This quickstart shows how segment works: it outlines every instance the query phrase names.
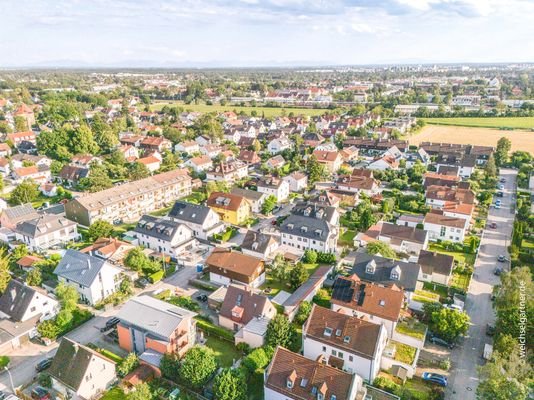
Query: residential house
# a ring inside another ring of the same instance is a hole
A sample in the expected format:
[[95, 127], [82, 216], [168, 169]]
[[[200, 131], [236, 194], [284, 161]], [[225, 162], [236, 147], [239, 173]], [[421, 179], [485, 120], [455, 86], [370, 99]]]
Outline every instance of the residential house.
[[13, 114], [14, 118], [19, 117], [24, 119], [26, 123], [27, 127], [27, 129], [31, 129], [33, 125], [35, 125], [36, 121], [35, 120], [35, 115], [33, 109], [31, 108], [27, 105], [23, 103], [21, 105], [17, 107]]
[[39, 184], [45, 183], [49, 181], [51, 176], [50, 169], [48, 166], [39, 166], [34, 165], [32, 166], [16, 168], [12, 170], [12, 176], [15, 183], [19, 184], [28, 179], [30, 179]]
[[289, 183], [289, 188], [291, 192], [300, 192], [306, 190], [308, 183], [308, 179], [307, 175], [301, 172], [297, 171], [296, 171], [283, 178], [285, 180]]
[[200, 153], [209, 157], [212, 159], [218, 156], [222, 152], [222, 148], [218, 145], [214, 144], [205, 144], [207, 145], [200, 146]]
[[[434, 172], [426, 172], [423, 177], [423, 185], [426, 190], [430, 186], [438, 186], [457, 187], [461, 187], [460, 185], [461, 177], [454, 175], [447, 175], [441, 174]], [[468, 189], [468, 184], [467, 187], [462, 187]]]
[[194, 237], [198, 239], [206, 240], [210, 237], [225, 230], [225, 225], [221, 220], [219, 214], [207, 206], [193, 204], [181, 201], [176, 201], [173, 206], [168, 215], [169, 218], [190, 228]]
[[246, 286], [229, 285], [227, 290], [219, 312], [219, 325], [235, 332], [235, 341], [236, 345], [242, 342], [246, 343], [253, 348], [264, 346], [265, 338], [268, 323], [277, 313], [276, 308], [267, 297], [256, 293]]
[[220, 192], [213, 192], [207, 200], [207, 206], [219, 214], [223, 222], [238, 225], [244, 224], [252, 216], [250, 203], [243, 197], [235, 194]]
[[158, 154], [160, 153], [156, 153], [137, 159], [135, 162], [142, 164], [147, 168], [150, 173], [153, 173], [159, 170], [161, 166], [162, 160], [161, 155]]
[[0, 156], [3, 157], [7, 157], [11, 156], [12, 152], [11, 147], [6, 143], [0, 143]]
[[440, 240], [445, 240], [460, 243], [464, 242], [466, 232], [469, 226], [469, 220], [464, 218], [449, 216], [445, 215], [444, 210], [431, 210], [426, 214], [423, 222], [424, 228], [428, 233], [429, 240], [435, 241]]
[[52, 388], [60, 393], [67, 398], [86, 399], [88, 400], [96, 398], [112, 386], [117, 379], [116, 372], [116, 363], [98, 352], [64, 336], [55, 354], [51, 365], [47, 372], [52, 381]]
[[186, 166], [191, 168], [198, 174], [207, 171], [213, 167], [213, 163], [210, 157], [206, 155], [201, 155], [203, 156], [194, 157], [186, 161], [185, 164]]
[[4, 291], [0, 296], [0, 354], [6, 354], [12, 349], [20, 347], [21, 345], [37, 335], [36, 327], [39, 322], [55, 317], [60, 309], [58, 301], [54, 298], [50, 296], [42, 289], [31, 287], [13, 278], [12, 277]]
[[421, 268], [419, 264], [405, 261], [394, 260], [377, 255], [373, 255], [365, 253], [357, 253], [351, 273], [357, 275], [362, 281], [366, 281], [388, 286], [395, 285], [408, 292], [413, 292], [418, 289], [422, 289], [422, 283], [418, 281], [422, 276]]
[[237, 159], [241, 161], [247, 165], [257, 165], [261, 163], [261, 159], [257, 152], [253, 151], [254, 150], [241, 149]]
[[93, 256], [106, 260], [115, 265], [123, 265], [124, 259], [127, 255], [135, 246], [129, 243], [120, 240], [116, 238], [108, 238], [100, 237], [92, 245], [80, 250], [83, 253], [87, 253]]
[[145, 136], [140, 142], [139, 147], [146, 150], [151, 152], [156, 151], [162, 154], [166, 150], [170, 150], [173, 144], [167, 139], [162, 136]]
[[338, 277], [334, 283], [331, 302], [331, 309], [337, 312], [342, 312], [348, 315], [352, 315], [358, 318], [365, 318], [371, 322], [384, 325], [389, 338], [393, 336], [405, 299], [403, 291], [395, 285], [385, 286], [362, 281], [355, 275], [348, 277]]
[[264, 193], [257, 191], [235, 187], [232, 188], [230, 193], [239, 196], [243, 197], [250, 203], [251, 207], [252, 213], [261, 213], [263, 205], [265, 200], [268, 196]]
[[11, 160], [13, 168], [20, 168], [28, 166], [33, 165], [40, 167], [51, 167], [52, 160], [46, 156], [29, 154], [19, 153], [12, 156]]
[[76, 223], [62, 216], [53, 214], [42, 214], [35, 218], [23, 221], [17, 224], [14, 229], [16, 240], [26, 244], [30, 251], [41, 251], [46, 250], [52, 247], [58, 246], [62, 247], [69, 242], [77, 240], [79, 236]]
[[272, 157], [267, 160], [265, 164], [269, 169], [277, 169], [282, 168], [285, 164], [286, 166], [286, 162], [282, 155], [278, 154], [278, 155]]
[[385, 171], [386, 170], [399, 170], [399, 161], [394, 157], [390, 155], [383, 155], [370, 163], [367, 167], [368, 169], [373, 170]]
[[138, 148], [131, 145], [122, 145], [117, 148], [118, 152], [122, 153], [127, 162], [133, 162], [139, 158], [140, 157]]
[[196, 242], [191, 229], [184, 224], [167, 218], [160, 218], [148, 215], [143, 215], [134, 229], [135, 235], [139, 245], [150, 249], [160, 254], [169, 256], [175, 260], [185, 251], [193, 248]]
[[77, 185], [81, 179], [89, 177], [90, 172], [90, 168], [80, 166], [72, 165], [67, 164], [63, 166], [59, 173], [58, 177], [62, 183], [66, 185], [71, 187]]
[[350, 175], [340, 175], [335, 184], [335, 189], [352, 193], [356, 193], [358, 194], [363, 193], [369, 196], [373, 196], [379, 192], [379, 182], [375, 179], [371, 170], [355, 168]]
[[205, 263], [208, 268], [211, 282], [222, 285], [227, 285], [234, 283], [256, 288], [262, 285], [265, 281], [265, 262], [261, 259], [228, 249], [222, 248], [215, 248], [205, 261]]
[[406, 168], [411, 168], [419, 162], [420, 163], [425, 166], [427, 166], [430, 164], [431, 158], [429, 154], [422, 148], [405, 153], [403, 157], [406, 161]]
[[290, 149], [292, 148], [292, 144], [290, 140], [286, 137], [285, 136], [281, 136], [273, 139], [268, 143], [267, 148], [268, 152], [273, 155], [277, 154], [283, 151], [283, 150]]
[[282, 244], [296, 249], [300, 252], [304, 252], [307, 249], [315, 250], [321, 252], [335, 252], [339, 233], [338, 226], [339, 216], [335, 207], [325, 206], [315, 203], [299, 203], [293, 209], [290, 216], [284, 220], [280, 227], [281, 237]]
[[174, 354], [181, 358], [196, 343], [196, 322], [194, 318], [197, 314], [193, 312], [146, 295], [142, 295], [130, 299], [120, 310], [117, 316], [120, 321], [117, 327], [119, 346], [128, 352], [133, 352], [137, 354], [141, 363], [159, 369], [160, 362], [165, 353]]
[[53, 197], [57, 196], [58, 192], [58, 186], [52, 183], [44, 183], [39, 186], [39, 190], [44, 196], [49, 197]]
[[401, 214], [397, 219], [395, 223], [398, 225], [416, 228], [418, 227], [422, 228], [423, 227], [424, 215], [420, 214]]
[[206, 179], [214, 181], [223, 181], [228, 183], [232, 183], [248, 176], [248, 168], [246, 164], [238, 160], [228, 162], [215, 164], [212, 168], [207, 171], [207, 175]]
[[277, 177], [270, 176], [258, 179], [256, 183], [258, 192], [265, 193], [268, 197], [272, 195], [276, 197], [278, 203], [286, 200], [289, 196], [290, 191], [289, 187], [289, 183], [285, 180], [281, 178]]
[[381, 241], [389, 244], [393, 250], [398, 252], [418, 255], [420, 251], [427, 248], [429, 239], [428, 234], [425, 230], [411, 227], [398, 225], [381, 221], [370, 227], [367, 231], [358, 233], [354, 239], [355, 246], [364, 246], [373, 241]]
[[73, 156], [71, 160], [71, 165], [74, 165], [88, 168], [92, 165], [101, 165], [103, 160], [99, 157], [89, 154], [79, 154], [74, 156]]
[[422, 274], [420, 278], [422, 281], [435, 283], [448, 286], [451, 282], [451, 279], [454, 266], [454, 256], [443, 254], [424, 250], [419, 254], [418, 263], [421, 267]]
[[426, 200], [426, 205], [436, 210], [443, 210], [446, 216], [463, 218], [467, 220], [470, 220], [475, 207], [476, 197], [474, 193], [471, 189], [464, 189], [459, 187], [437, 186], [428, 186], [425, 194]]
[[373, 382], [379, 372], [382, 355], [387, 342], [387, 333], [385, 327], [381, 324], [373, 323], [357, 317], [318, 306], [314, 304], [311, 312], [303, 328], [303, 356], [313, 360], [324, 359], [327, 364], [352, 374], [356, 374], [368, 382]]
[[136, 221], [142, 215], [148, 212], [160, 209], [169, 205], [178, 198], [191, 194], [192, 181], [190, 177], [181, 170], [173, 170], [105, 190], [79, 197], [65, 204], [66, 217], [84, 226], [88, 226], [96, 220], [104, 220], [111, 223], [118, 221]]
[[355, 374], [348, 373], [327, 364], [322, 360], [311, 360], [299, 354], [290, 351], [282, 347], [277, 347], [270, 363], [265, 372], [264, 385], [264, 400], [354, 400], [361, 394], [362, 386], [362, 378]]
[[25, 204], [19, 205], [7, 208], [3, 210], [0, 217], [1, 226], [12, 230], [21, 222], [39, 217], [39, 215], [30, 202]]
[[457, 167], [459, 176], [463, 178], [469, 178], [472, 174], [477, 164], [477, 159], [476, 155], [472, 154], [461, 154], [454, 153], [450, 154], [439, 154], [435, 162], [436, 168], [438, 173], [442, 173], [441, 169], [444, 167]]
[[359, 151], [356, 147], [352, 146], [342, 149], [340, 152], [343, 162], [349, 163], [348, 162], [354, 161], [358, 158], [359, 152]]
[[279, 237], [258, 231], [248, 230], [240, 246], [243, 253], [266, 260], [273, 257], [279, 246]]
[[325, 166], [327, 171], [331, 174], [337, 172], [343, 163], [343, 159], [339, 151], [328, 151], [314, 150], [313, 155], [317, 160], [317, 162]]
[[175, 147], [175, 152], [178, 153], [186, 153], [189, 155], [200, 152], [200, 148], [198, 143], [192, 140], [188, 141], [184, 141], [176, 144]]
[[6, 140], [12, 143], [17, 148], [18, 148], [25, 142], [29, 142], [35, 145], [36, 143], [36, 136], [35, 132], [31, 131], [26, 131], [24, 132], [8, 133], [6, 137]]
[[11, 164], [9, 160], [3, 157], [1, 157], [0, 160], [0, 172], [3, 176], [3, 177], [7, 176], [11, 174]]
[[91, 305], [94, 305], [116, 292], [120, 286], [121, 280], [121, 270], [105, 260], [68, 248], [54, 271], [57, 276], [59, 281], [73, 286], [79, 294], [81, 300]]

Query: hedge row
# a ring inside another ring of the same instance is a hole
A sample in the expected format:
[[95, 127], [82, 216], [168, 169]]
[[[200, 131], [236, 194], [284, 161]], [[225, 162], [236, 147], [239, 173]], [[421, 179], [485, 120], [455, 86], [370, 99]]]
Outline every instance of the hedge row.
[[197, 327], [207, 333], [212, 334], [221, 338], [233, 342], [234, 340], [234, 336], [233, 332], [224, 328], [215, 325], [209, 322], [202, 319], [196, 319]]

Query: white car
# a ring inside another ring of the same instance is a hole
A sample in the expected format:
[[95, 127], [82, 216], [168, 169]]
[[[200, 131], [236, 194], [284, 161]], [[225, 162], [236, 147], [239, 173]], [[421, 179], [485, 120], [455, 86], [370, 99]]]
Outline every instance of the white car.
[[461, 306], [454, 304], [450, 304], [443, 307], [460, 312], [463, 312], [463, 308]]

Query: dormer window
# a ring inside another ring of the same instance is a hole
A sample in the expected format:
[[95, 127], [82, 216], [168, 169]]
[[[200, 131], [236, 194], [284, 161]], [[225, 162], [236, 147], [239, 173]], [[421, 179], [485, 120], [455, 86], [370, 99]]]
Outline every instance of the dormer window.
[[303, 226], [302, 228], [301, 226], [301, 231], [303, 232], [307, 232], [307, 227]]
[[324, 331], [324, 336], [330, 337], [332, 334], [332, 329], [328, 327], [326, 327]]
[[375, 260], [372, 260], [367, 264], [366, 269], [366, 273], [370, 274], [374, 274], [376, 270], [376, 264]]
[[379, 303], [380, 306], [384, 307], [385, 305], [385, 300], [380, 300]]
[[342, 331], [340, 330], [342, 329], [337, 329], [336, 332], [336, 336], [339, 336], [337, 337], [341, 336]]
[[324, 397], [322, 393], [318, 392], [317, 395], [317, 400], [324, 400]]
[[347, 345], [350, 341], [350, 336], [345, 336], [343, 340], [345, 342], [343, 343], [347, 343]]
[[292, 389], [296, 380], [297, 376], [297, 374], [295, 370], [293, 370], [289, 376], [288, 376], [286, 381], [286, 385], [288, 389]]
[[336, 400], [337, 399], [336, 395], [332, 394], [330, 398], [330, 400]]
[[400, 267], [398, 265], [394, 268], [393, 268], [390, 274], [390, 279], [393, 280], [398, 280], [400, 279], [401, 271]]

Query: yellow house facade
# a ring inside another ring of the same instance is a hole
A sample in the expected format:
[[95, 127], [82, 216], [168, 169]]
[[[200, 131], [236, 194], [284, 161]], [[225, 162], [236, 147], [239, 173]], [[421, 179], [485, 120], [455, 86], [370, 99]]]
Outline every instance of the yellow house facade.
[[251, 205], [244, 197], [233, 194], [221, 192], [213, 192], [207, 200], [207, 205], [212, 209], [219, 214], [223, 222], [235, 225], [243, 225], [252, 215]]

